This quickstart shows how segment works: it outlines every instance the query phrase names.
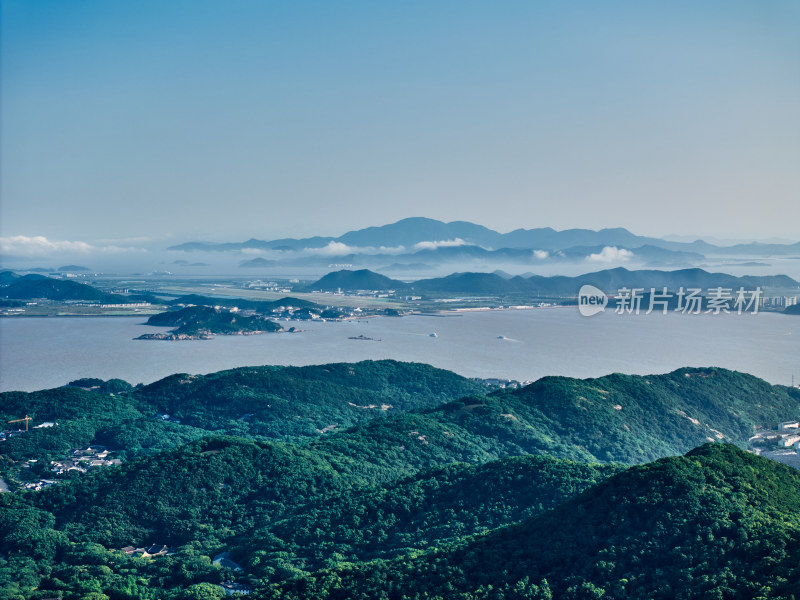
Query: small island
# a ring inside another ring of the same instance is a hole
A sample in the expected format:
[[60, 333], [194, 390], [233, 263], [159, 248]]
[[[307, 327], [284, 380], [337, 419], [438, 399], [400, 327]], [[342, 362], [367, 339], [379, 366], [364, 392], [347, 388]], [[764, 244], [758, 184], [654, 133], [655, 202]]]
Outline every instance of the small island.
[[371, 337], [363, 336], [365, 335], [361, 334], [357, 336], [351, 336], [347, 338], [351, 340], [370, 341], [381, 341], [380, 339], [376, 339]]
[[138, 336], [136, 340], [162, 340], [175, 341], [212, 339], [214, 334], [231, 335], [251, 335], [283, 331], [282, 327], [274, 321], [262, 315], [248, 311], [248, 313], [234, 309], [206, 306], [190, 306], [177, 310], [168, 311], [154, 315], [147, 320], [146, 325], [171, 327], [175, 328], [166, 333], [151, 333]]

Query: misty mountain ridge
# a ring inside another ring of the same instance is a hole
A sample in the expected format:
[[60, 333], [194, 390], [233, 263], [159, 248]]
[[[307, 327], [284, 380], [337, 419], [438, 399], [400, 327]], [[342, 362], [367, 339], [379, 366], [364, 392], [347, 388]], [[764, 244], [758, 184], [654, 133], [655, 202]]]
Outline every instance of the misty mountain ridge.
[[341, 270], [329, 273], [315, 282], [307, 285], [305, 289], [322, 291], [391, 290], [428, 293], [434, 292], [485, 294], [516, 293], [535, 293], [574, 296], [581, 285], [590, 284], [609, 292], [625, 287], [650, 289], [666, 287], [671, 290], [681, 288], [698, 288], [704, 290], [720, 286], [724, 288], [753, 290], [758, 287], [765, 288], [792, 289], [800, 288], [800, 282], [784, 275], [738, 277], [722, 273], [713, 273], [697, 268], [672, 271], [654, 270], [630, 270], [620, 267], [572, 277], [564, 276], [549, 277], [536, 275], [511, 277], [502, 272], [486, 273], [465, 272], [410, 282], [393, 279], [368, 270]]
[[487, 251], [533, 249], [556, 252], [578, 247], [607, 247], [637, 248], [648, 247], [667, 251], [697, 254], [730, 255], [753, 254], [783, 255], [800, 253], [800, 242], [793, 244], [772, 244], [752, 243], [721, 246], [698, 240], [691, 242], [674, 241], [637, 235], [624, 228], [608, 228], [597, 230], [575, 228], [558, 231], [550, 227], [526, 229], [520, 228], [507, 233], [501, 233], [480, 225], [464, 221], [445, 222], [421, 217], [411, 217], [389, 224], [350, 231], [338, 237], [318, 236], [307, 238], [284, 238], [268, 241], [252, 238], [244, 242], [217, 243], [197, 241], [171, 246], [168, 250], [195, 251], [235, 251], [250, 250], [323, 253], [330, 255], [344, 255], [348, 253], [381, 254], [473, 246]]

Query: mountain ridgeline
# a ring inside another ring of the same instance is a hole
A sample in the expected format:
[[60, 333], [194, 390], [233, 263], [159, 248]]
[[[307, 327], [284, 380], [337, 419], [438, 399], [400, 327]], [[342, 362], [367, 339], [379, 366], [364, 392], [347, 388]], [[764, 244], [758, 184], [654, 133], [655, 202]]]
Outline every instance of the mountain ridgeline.
[[[425, 365], [387, 360], [300, 367], [248, 367], [204, 375], [174, 375], [144, 387], [84, 378], [60, 389], [0, 394], [0, 418], [11, 420], [29, 414], [32, 426], [48, 420], [59, 424], [11, 436], [2, 443], [1, 474], [12, 486], [50, 476], [50, 460], [64, 461], [77, 448], [100, 444], [123, 464], [59, 476], [63, 481], [40, 491], [0, 495], [0, 598], [219, 598], [224, 591], [218, 584], [230, 580], [261, 598], [313, 599], [320, 598], [700, 598], [726, 589], [720, 597], [787, 598], [797, 589], [800, 573], [790, 551], [800, 539], [800, 479], [797, 471], [742, 451], [754, 430], [800, 416], [800, 391], [720, 368], [688, 369], [645, 377], [616, 374], [585, 380], [549, 376], [520, 389], [500, 389]], [[171, 553], [148, 560], [119, 550], [154, 545]]]
[[635, 235], [624, 228], [554, 230], [550, 228], [519, 229], [506, 233], [501, 233], [473, 223], [458, 221], [447, 223], [427, 218], [407, 218], [391, 224], [348, 232], [338, 237], [322, 236], [301, 239], [287, 238], [271, 240], [250, 239], [244, 242], [213, 243], [205, 242], [189, 242], [170, 247], [170, 251], [193, 252], [198, 251], [235, 254], [264, 254], [260, 256], [239, 261], [239, 267], [250, 269], [273, 269], [277, 267], [308, 267], [323, 268], [330, 265], [332, 255], [338, 264], [349, 264], [386, 272], [418, 273], [452, 264], [454, 270], [463, 268], [492, 270], [505, 265], [524, 265], [534, 269], [555, 265], [587, 265], [620, 264], [652, 268], [675, 268], [698, 267], [713, 261], [735, 258], [748, 261], [751, 266], [770, 266], [761, 259], [796, 257], [800, 252], [800, 243], [771, 244], [763, 243], [745, 243], [721, 246], [698, 240], [688, 243]]
[[722, 273], [710, 273], [701, 269], [684, 269], [672, 271], [650, 270], [629, 270], [622, 267], [610, 269], [573, 277], [561, 276], [544, 277], [538, 275], [505, 277], [495, 273], [455, 273], [447, 276], [407, 282], [389, 278], [366, 269], [358, 270], [342, 270], [329, 273], [317, 281], [307, 285], [305, 289], [325, 291], [392, 290], [425, 294], [463, 294], [496, 295], [509, 294], [540, 295], [562, 297], [576, 297], [580, 286], [590, 284], [610, 293], [624, 287], [630, 288], [678, 290], [681, 286], [685, 289], [694, 288], [704, 290], [720, 287], [735, 290], [742, 287], [749, 292], [757, 288], [768, 289], [795, 290], [800, 289], [800, 283], [786, 275], [768, 276], [748, 276], [738, 277]]
[[648, 246], [671, 251], [707, 254], [783, 254], [797, 253], [800, 244], [740, 244], [732, 246], [718, 246], [699, 240], [689, 243], [669, 241], [657, 238], [638, 236], [623, 228], [610, 228], [598, 230], [580, 229], [555, 230], [549, 227], [528, 229], [522, 228], [503, 234], [480, 225], [464, 221], [445, 222], [413, 216], [390, 224], [351, 231], [337, 237], [318, 236], [304, 239], [285, 238], [268, 241], [252, 239], [239, 243], [190, 242], [170, 247], [171, 250], [195, 251], [240, 251], [244, 249], [257, 250], [295, 251], [324, 248], [332, 243], [341, 244], [355, 248], [383, 248], [400, 247], [419, 250], [436, 241], [452, 241], [466, 245], [489, 249], [541, 249], [551, 251], [560, 251], [579, 246], [594, 247], [614, 246], [626, 248]]

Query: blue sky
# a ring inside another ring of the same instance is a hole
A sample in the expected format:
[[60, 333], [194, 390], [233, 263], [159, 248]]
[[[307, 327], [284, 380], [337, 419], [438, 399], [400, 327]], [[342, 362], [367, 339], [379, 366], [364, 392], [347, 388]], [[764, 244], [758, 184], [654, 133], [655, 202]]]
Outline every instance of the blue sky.
[[2, 0], [2, 128], [0, 236], [43, 236], [50, 240], [200, 239], [223, 240], [333, 234], [411, 216], [471, 220], [505, 232], [518, 227], [624, 227], [646, 235], [695, 234], [722, 237], [800, 237], [800, 5], [797, 1], [613, 2], [442, 2], [94, 1]]

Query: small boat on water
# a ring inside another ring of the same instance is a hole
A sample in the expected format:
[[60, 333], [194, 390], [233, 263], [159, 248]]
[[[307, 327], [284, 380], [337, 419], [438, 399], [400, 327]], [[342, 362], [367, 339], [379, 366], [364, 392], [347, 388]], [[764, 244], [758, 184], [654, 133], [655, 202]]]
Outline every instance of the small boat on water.
[[438, 334], [435, 332], [433, 332], [429, 334], [429, 337], [436, 338], [438, 337]]

